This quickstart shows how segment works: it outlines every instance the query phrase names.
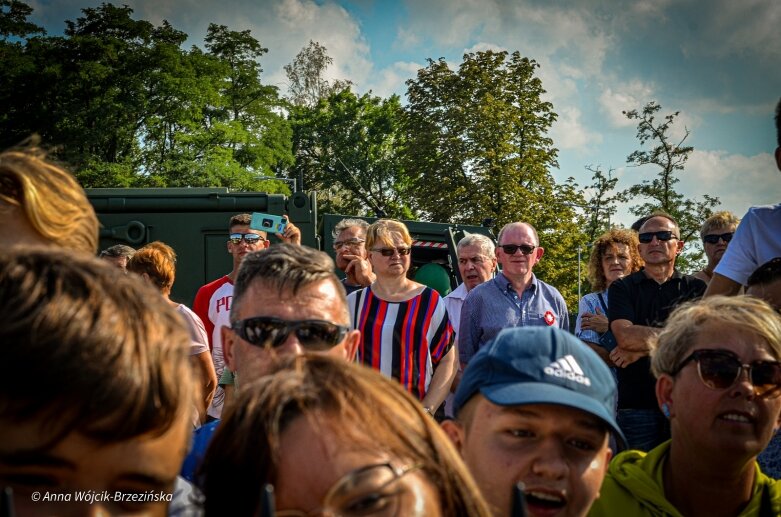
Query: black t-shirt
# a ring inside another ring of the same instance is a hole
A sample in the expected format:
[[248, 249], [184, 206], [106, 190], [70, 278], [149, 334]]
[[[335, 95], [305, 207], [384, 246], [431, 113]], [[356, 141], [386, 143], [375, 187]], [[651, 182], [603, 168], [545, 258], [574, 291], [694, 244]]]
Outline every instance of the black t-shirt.
[[[702, 281], [690, 275], [682, 275], [677, 270], [669, 280], [661, 284], [648, 277], [642, 270], [612, 283], [608, 291], [609, 322], [621, 319], [628, 320], [634, 324], [652, 327], [662, 327], [674, 308], [684, 302], [701, 297], [708, 286]], [[618, 409], [653, 409], [658, 408], [655, 392], [656, 381], [650, 369], [650, 358], [646, 356], [624, 368], [617, 368], [619, 393], [618, 402]]]

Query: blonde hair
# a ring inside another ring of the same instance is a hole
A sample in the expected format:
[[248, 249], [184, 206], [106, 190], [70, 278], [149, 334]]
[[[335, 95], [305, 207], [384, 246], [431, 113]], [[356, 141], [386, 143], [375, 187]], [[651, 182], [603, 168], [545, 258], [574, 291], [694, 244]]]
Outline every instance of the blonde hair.
[[614, 228], [598, 237], [594, 242], [588, 264], [588, 268], [587, 275], [594, 292], [601, 292], [605, 290], [607, 286], [607, 282], [602, 264], [602, 260], [606, 252], [618, 244], [625, 244], [628, 248], [631, 261], [631, 272], [635, 272], [640, 270], [644, 263], [638, 252], [638, 240], [637, 233], [630, 230]]
[[371, 250], [378, 242], [389, 246], [393, 246], [393, 233], [399, 234], [406, 245], [411, 246], [412, 240], [408, 229], [405, 224], [400, 221], [393, 219], [380, 219], [370, 225], [367, 231], [366, 242], [366, 246], [367, 250]]
[[84, 191], [73, 176], [63, 168], [46, 159], [45, 153], [38, 147], [10, 150], [0, 153], [0, 201], [20, 210], [38, 234], [61, 247], [96, 254], [98, 247], [98, 233], [99, 225], [95, 212]]
[[159, 241], [154, 241], [137, 250], [127, 263], [127, 270], [140, 275], [146, 273], [158, 289], [165, 294], [169, 294], [173, 285], [175, 279], [176, 263], [176, 253], [171, 247], [164, 243]]
[[715, 296], [685, 304], [676, 309], [668, 319], [662, 331], [656, 339], [651, 355], [651, 365], [653, 374], [658, 377], [662, 374], [671, 375], [678, 370], [681, 363], [688, 355], [697, 335], [705, 325], [716, 323], [739, 330], [744, 333], [753, 335], [762, 340], [776, 360], [781, 358], [781, 316], [772, 307], [762, 300], [748, 296]]
[[719, 228], [727, 228], [731, 226], [737, 227], [740, 221], [734, 214], [728, 211], [720, 211], [713, 214], [713, 215], [706, 219], [701, 228], [700, 233], [701, 240], [703, 238], [712, 231]]
[[[260, 487], [276, 482], [282, 435], [293, 421], [304, 416], [315, 426], [337, 425], [334, 431], [353, 447], [360, 447], [368, 451], [382, 451], [397, 460], [419, 465], [438, 492], [443, 515], [489, 516], [490, 512], [455, 448], [441, 428], [399, 384], [366, 367], [322, 354], [281, 358], [274, 366], [274, 373], [242, 388], [235, 403], [224, 417], [212, 440], [201, 469], [206, 514], [220, 514], [228, 503], [240, 514], [252, 515], [258, 512]], [[333, 417], [337, 422], [331, 425], [323, 416]]]

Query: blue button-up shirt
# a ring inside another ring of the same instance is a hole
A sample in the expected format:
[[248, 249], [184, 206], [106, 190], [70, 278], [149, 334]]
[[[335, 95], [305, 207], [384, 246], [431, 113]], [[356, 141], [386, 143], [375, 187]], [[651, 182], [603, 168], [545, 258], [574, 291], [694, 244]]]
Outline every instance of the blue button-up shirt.
[[507, 277], [500, 273], [493, 279], [477, 286], [468, 293], [462, 308], [458, 335], [460, 361], [465, 365], [478, 350], [505, 328], [527, 326], [555, 326], [569, 331], [569, 317], [565, 301], [557, 289], [538, 279], [532, 273], [532, 279], [528, 287], [519, 295], [515, 290]]

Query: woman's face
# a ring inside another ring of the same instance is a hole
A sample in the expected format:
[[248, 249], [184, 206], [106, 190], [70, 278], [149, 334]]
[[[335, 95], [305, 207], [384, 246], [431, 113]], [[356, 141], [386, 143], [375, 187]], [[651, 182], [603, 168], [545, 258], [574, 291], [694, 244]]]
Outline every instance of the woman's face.
[[[369, 259], [372, 265], [373, 271], [379, 276], [401, 277], [405, 276], [410, 266], [411, 260], [411, 253], [403, 255], [398, 250], [410, 250], [409, 245], [405, 243], [402, 237], [399, 233], [393, 232], [390, 234], [391, 242], [378, 241], [374, 243], [371, 250], [369, 250]], [[383, 252], [390, 255], [383, 255]]]
[[276, 514], [280, 517], [298, 515], [317, 514], [328, 511], [344, 516], [356, 515], [421, 517], [426, 516], [438, 517], [442, 515], [439, 492], [419, 466], [409, 461], [394, 457], [380, 451], [356, 447], [350, 439], [337, 431], [341, 426], [339, 420], [331, 416], [320, 414], [316, 419], [302, 416], [295, 419], [281, 435], [278, 470], [275, 485]]
[[[697, 361], [689, 361], [671, 382], [669, 398], [673, 443], [706, 454], [722, 454], [745, 455], [747, 462], [764, 449], [779, 425], [779, 414], [781, 410], [781, 398], [777, 392], [764, 395], [757, 395], [745, 369], [731, 386], [721, 389], [709, 388], [700, 378]], [[733, 355], [742, 365], [751, 364], [757, 361], [775, 361], [764, 342], [755, 334], [713, 321], [704, 325], [686, 357], [694, 351], [705, 349], [723, 351]], [[670, 378], [662, 377], [656, 390], [664, 398], [664, 386]], [[704, 362], [699, 366], [705, 371]]]
[[606, 288], [614, 281], [624, 277], [630, 274], [633, 266], [629, 248], [626, 244], [620, 243], [612, 243], [605, 251], [602, 257], [602, 266], [606, 281]]

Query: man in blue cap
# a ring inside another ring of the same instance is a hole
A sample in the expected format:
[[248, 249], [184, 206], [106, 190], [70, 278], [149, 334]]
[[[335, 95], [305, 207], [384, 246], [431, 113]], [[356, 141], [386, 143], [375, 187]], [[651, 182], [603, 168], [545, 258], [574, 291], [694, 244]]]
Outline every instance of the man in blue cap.
[[457, 447], [496, 516], [510, 516], [514, 485], [522, 482], [528, 513], [537, 516], [581, 516], [586, 514], [599, 493], [612, 452], [608, 442], [611, 431], [619, 443], [625, 440], [615, 420], [616, 384], [607, 366], [595, 353], [572, 335], [557, 328], [527, 327], [506, 329], [476, 354], [466, 369], [455, 395], [455, 420], [443, 422], [443, 427]]

